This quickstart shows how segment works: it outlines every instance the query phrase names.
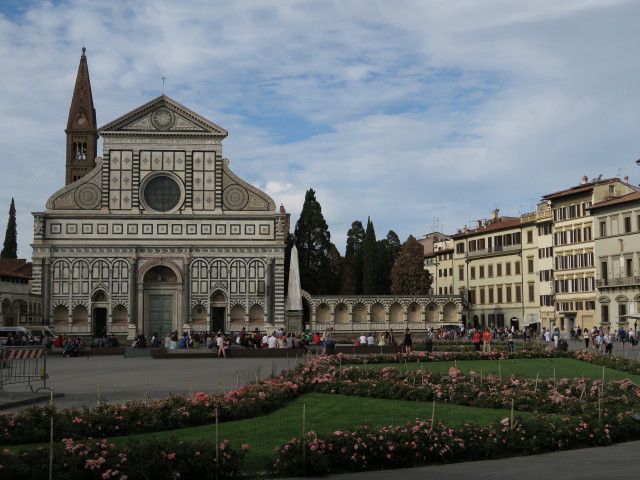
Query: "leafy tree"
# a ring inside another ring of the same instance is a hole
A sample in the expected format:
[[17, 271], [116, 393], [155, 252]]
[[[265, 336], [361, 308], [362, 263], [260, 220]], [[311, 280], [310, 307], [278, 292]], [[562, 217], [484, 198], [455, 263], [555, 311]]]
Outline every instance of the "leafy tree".
[[321, 207], [315, 196], [315, 190], [309, 189], [306, 193], [302, 210], [294, 231], [294, 235], [298, 250], [301, 287], [313, 295], [328, 294], [334, 294], [338, 291], [331, 288], [336, 288], [337, 280], [333, 278], [334, 270], [330, 263], [331, 249], [335, 248], [330, 240], [330, 233], [326, 222], [323, 216]]
[[0, 254], [0, 258], [11, 259], [17, 259], [17, 234], [16, 211], [14, 201], [12, 197], [9, 213], [9, 216], [3, 248]]
[[424, 295], [428, 292], [427, 273], [424, 269], [424, 248], [411, 234], [404, 243], [392, 269], [391, 278], [391, 293], [395, 295]]
[[329, 269], [324, 276], [327, 280], [328, 293], [332, 294], [336, 294], [340, 291], [343, 268], [343, 259], [340, 253], [334, 244], [331, 243], [329, 251], [328, 265]]
[[392, 230], [390, 230], [387, 235], [386, 239], [388, 243], [389, 253], [392, 260], [392, 264], [394, 263], [400, 252], [402, 248], [402, 245], [399, 238], [396, 233]]
[[362, 250], [363, 272], [363, 288], [362, 293], [365, 295], [373, 295], [378, 293], [376, 269], [377, 265], [376, 260], [376, 241], [375, 232], [373, 224], [369, 217], [367, 224]]

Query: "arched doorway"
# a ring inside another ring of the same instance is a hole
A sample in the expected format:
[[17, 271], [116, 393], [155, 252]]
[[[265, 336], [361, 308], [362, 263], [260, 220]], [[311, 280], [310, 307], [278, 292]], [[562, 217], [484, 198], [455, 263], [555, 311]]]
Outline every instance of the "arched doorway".
[[144, 274], [143, 281], [144, 288], [145, 320], [146, 329], [141, 332], [150, 335], [156, 334], [161, 337], [174, 330], [179, 329], [179, 323], [177, 320], [177, 312], [179, 311], [178, 296], [178, 278], [175, 272], [170, 268], [164, 265], [158, 265], [151, 268]]
[[93, 311], [92, 316], [93, 332], [96, 337], [103, 337], [107, 335], [108, 302], [107, 294], [102, 290], [97, 290], [92, 297], [92, 307]]
[[[227, 305], [227, 297], [223, 292], [218, 290], [213, 293], [211, 297], [210, 322], [210, 331], [214, 332], [225, 332]], [[235, 319], [238, 324], [244, 325], [245, 321], [244, 307], [240, 307], [240, 311], [236, 310], [237, 312], [231, 311], [232, 323]]]

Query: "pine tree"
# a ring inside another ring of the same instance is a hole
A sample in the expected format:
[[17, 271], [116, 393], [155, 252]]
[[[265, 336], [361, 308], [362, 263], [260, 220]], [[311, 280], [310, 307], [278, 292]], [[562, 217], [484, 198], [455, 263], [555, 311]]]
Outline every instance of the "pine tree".
[[333, 246], [330, 240], [330, 233], [326, 222], [323, 216], [321, 207], [315, 196], [314, 189], [309, 189], [306, 193], [303, 207], [294, 231], [294, 235], [298, 250], [301, 286], [305, 290], [314, 295], [329, 294], [334, 294], [338, 292], [331, 289], [336, 288], [337, 280], [333, 278], [334, 270], [330, 263], [330, 256]]
[[0, 254], [0, 258], [11, 259], [17, 259], [17, 234], [16, 211], [13, 197], [12, 199], [9, 212], [9, 216], [3, 248]]
[[376, 241], [375, 232], [373, 224], [369, 217], [367, 225], [365, 236], [362, 249], [363, 269], [363, 295], [374, 295], [378, 293], [377, 288], [376, 279]]
[[403, 245], [392, 269], [391, 280], [391, 293], [395, 295], [426, 295], [428, 290], [427, 273], [424, 269], [424, 248], [414, 237], [410, 235]]

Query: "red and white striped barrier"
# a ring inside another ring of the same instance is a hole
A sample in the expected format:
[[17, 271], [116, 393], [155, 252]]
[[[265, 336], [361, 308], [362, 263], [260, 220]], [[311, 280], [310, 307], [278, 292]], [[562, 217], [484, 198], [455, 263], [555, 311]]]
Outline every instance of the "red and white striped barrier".
[[46, 373], [46, 359], [45, 348], [42, 346], [0, 346], [0, 360], [1, 364], [0, 373], [0, 391], [2, 391], [5, 385], [21, 383], [27, 383], [33, 392], [32, 383], [38, 383], [42, 382], [42, 388], [46, 388], [46, 380], [48, 376]]
[[6, 352], [5, 358], [10, 360], [27, 359], [44, 358], [44, 350], [40, 348], [24, 348], [16, 347]]

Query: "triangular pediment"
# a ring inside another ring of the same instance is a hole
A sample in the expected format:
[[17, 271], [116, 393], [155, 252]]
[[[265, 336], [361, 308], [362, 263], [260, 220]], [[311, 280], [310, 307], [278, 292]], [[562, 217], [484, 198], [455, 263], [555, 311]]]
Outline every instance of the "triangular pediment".
[[212, 135], [223, 138], [229, 133], [224, 129], [164, 95], [161, 96], [107, 124], [98, 130], [101, 135], [110, 134], [132, 134], [136, 135], [143, 134], [188, 135]]

